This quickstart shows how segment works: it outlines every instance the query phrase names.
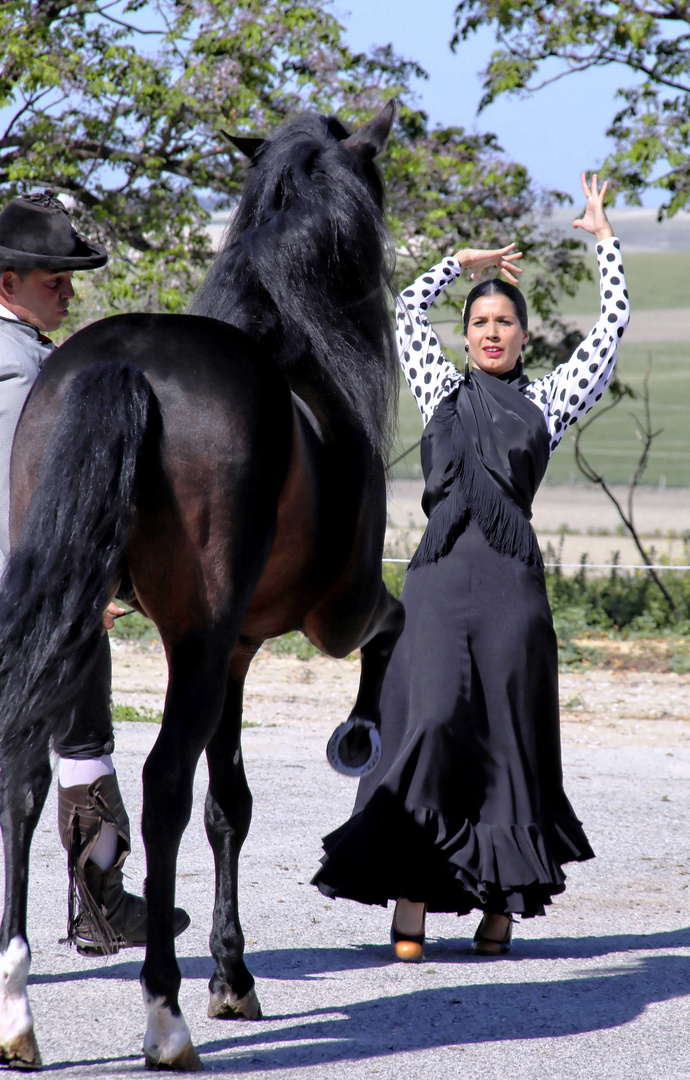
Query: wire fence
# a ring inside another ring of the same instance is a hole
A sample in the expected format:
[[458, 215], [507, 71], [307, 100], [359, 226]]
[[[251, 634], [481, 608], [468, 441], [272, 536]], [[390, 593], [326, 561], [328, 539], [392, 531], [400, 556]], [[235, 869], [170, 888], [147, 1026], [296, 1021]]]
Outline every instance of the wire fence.
[[[596, 564], [585, 561], [576, 563], [548, 562], [543, 562], [544, 568], [579, 569], [601, 569], [667, 571], [690, 571], [690, 565], [678, 564], [624, 564], [616, 563]], [[389, 558], [385, 557], [382, 561], [386, 563], [403, 564], [409, 564], [411, 558]]]

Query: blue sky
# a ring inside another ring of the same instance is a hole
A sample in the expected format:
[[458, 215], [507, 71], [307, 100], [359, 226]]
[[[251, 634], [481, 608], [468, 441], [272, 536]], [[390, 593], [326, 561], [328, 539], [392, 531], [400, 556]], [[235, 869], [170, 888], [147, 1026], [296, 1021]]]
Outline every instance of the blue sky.
[[[479, 73], [487, 62], [494, 45], [493, 35], [485, 29], [451, 53], [449, 44], [454, 32], [453, 11], [457, 0], [331, 0], [331, 9], [345, 28], [347, 41], [356, 51], [366, 51], [373, 45], [391, 44], [401, 56], [417, 61], [429, 74], [429, 81], [418, 80], [419, 103], [430, 116], [432, 124], [459, 125], [473, 131], [495, 132], [508, 157], [525, 165], [539, 186], [565, 191], [573, 197], [577, 209], [582, 201], [579, 171], [597, 169], [613, 146], [604, 134], [616, 109], [615, 94], [620, 85], [630, 85], [633, 76], [627, 69], [614, 65], [568, 77], [525, 100], [506, 96], [477, 116], [476, 109], [482, 93]], [[654, 208], [662, 202], [662, 192], [647, 192], [643, 204]]]
[[[540, 186], [566, 191], [581, 203], [580, 170], [598, 168], [612, 146], [605, 133], [616, 107], [614, 97], [618, 87], [632, 84], [631, 74], [618, 65], [568, 77], [527, 99], [505, 97], [476, 116], [477, 106], [481, 96], [481, 82], [478, 75], [495, 45], [492, 33], [484, 31], [461, 45], [455, 54], [448, 47], [453, 33], [454, 0], [356, 0], [334, 0], [333, 11], [347, 31], [347, 41], [357, 51], [390, 42], [403, 57], [416, 60], [430, 74], [429, 82], [418, 82], [420, 103], [435, 124], [463, 126], [471, 130], [494, 132], [509, 157], [524, 164]], [[643, 204], [652, 208], [661, 202], [661, 193], [648, 193]]]

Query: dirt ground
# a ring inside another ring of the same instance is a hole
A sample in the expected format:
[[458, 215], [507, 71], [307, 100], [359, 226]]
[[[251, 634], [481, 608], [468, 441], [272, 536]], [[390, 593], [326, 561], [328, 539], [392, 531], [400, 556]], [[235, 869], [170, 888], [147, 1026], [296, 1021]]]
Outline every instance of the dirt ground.
[[[578, 673], [565, 673], [559, 676], [563, 742], [575, 746], [610, 747], [641, 745], [658, 747], [690, 744], [690, 676], [663, 672], [618, 671], [591, 669]], [[281, 728], [290, 739], [299, 731], [323, 732], [324, 744], [334, 727], [345, 719], [355, 699], [360, 666], [357, 658], [338, 661], [319, 656], [306, 661], [262, 651], [251, 666], [245, 694], [244, 725]], [[162, 709], [168, 672], [162, 646], [113, 641], [113, 693], [115, 704], [131, 705], [139, 710], [158, 712]]]
[[[640, 565], [640, 556], [628, 534], [620, 535], [621, 521], [614, 507], [604, 494], [587, 484], [577, 485], [542, 485], [535, 498], [533, 522], [543, 553], [549, 543], [557, 552], [562, 541], [560, 557], [563, 564], [578, 564], [582, 554], [586, 554], [589, 565], [610, 563], [612, 552], [619, 552], [619, 564]], [[663, 557], [674, 563], [688, 564], [687, 538], [690, 533], [690, 491], [686, 488], [643, 488], [638, 489], [635, 499], [635, 524], [648, 549], [653, 547], [658, 560]], [[421, 536], [425, 523], [421, 502], [423, 481], [417, 479], [396, 481], [390, 493], [387, 541], [389, 551], [399, 554], [410, 554]], [[613, 492], [623, 505], [627, 505], [627, 487], [613, 487]]]
[[[608, 655], [607, 669], [590, 667], [580, 672], [565, 672], [560, 678], [563, 743], [609, 747], [627, 744], [657, 746], [690, 741], [690, 675], [680, 675], [657, 669], [665, 667], [665, 643], [588, 642], [584, 644]], [[289, 656], [277, 657], [264, 649], [252, 665], [246, 686], [244, 724], [284, 727], [286, 734], [302, 729], [323, 731], [324, 743], [334, 726], [346, 717], [356, 695], [360, 667], [357, 659], [337, 661], [318, 656], [305, 662]], [[640, 561], [630, 542], [614, 533], [619, 519], [604, 497], [586, 486], [541, 488], [535, 504], [534, 524], [543, 550], [548, 541], [557, 546], [561, 527], [573, 530], [565, 538], [563, 561], [578, 562], [580, 552], [587, 551], [590, 562], [607, 561], [612, 551], [620, 550], [622, 563]], [[138, 645], [114, 639], [113, 644], [113, 682], [115, 703], [154, 713], [162, 711], [167, 675], [165, 658], [160, 645]], [[671, 531], [675, 536], [690, 532], [690, 491], [686, 489], [639, 489], [636, 522], [646, 536]], [[388, 544], [416, 542], [423, 529], [420, 480], [397, 482], [390, 493]], [[665, 541], [657, 535], [654, 544], [674, 561], [689, 561], [682, 540]], [[599, 536], [587, 531], [599, 529]]]

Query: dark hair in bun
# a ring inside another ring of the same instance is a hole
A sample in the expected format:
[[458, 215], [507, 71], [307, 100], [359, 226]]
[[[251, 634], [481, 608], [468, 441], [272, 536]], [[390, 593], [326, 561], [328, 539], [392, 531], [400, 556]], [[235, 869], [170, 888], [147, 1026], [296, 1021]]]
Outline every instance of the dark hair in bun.
[[513, 285], [501, 279], [495, 278], [478, 284], [471, 289], [465, 302], [463, 313], [463, 330], [467, 335], [472, 306], [476, 300], [485, 296], [500, 294], [505, 296], [511, 301], [520, 325], [523, 331], [528, 332], [528, 317], [526, 303], [523, 295], [520, 290]]

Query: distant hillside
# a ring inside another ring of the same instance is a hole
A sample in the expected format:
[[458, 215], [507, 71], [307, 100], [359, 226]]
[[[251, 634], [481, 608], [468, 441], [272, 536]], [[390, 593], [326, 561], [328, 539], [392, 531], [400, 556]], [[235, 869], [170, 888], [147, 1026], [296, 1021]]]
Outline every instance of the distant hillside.
[[[690, 251], [690, 212], [679, 212], [673, 219], [657, 222], [657, 211], [652, 209], [634, 209], [613, 207], [608, 213], [614, 230], [624, 244], [626, 252], [654, 252], [658, 253]], [[567, 209], [558, 209], [548, 221], [566, 235], [578, 235], [572, 228], [572, 221], [581, 214], [578, 206]]]
[[[621, 207], [611, 209], [610, 216], [614, 229], [624, 244], [627, 253], [640, 252], [690, 252], [690, 212], [681, 212], [670, 220], [658, 222], [655, 209], [630, 209]], [[572, 222], [580, 213], [580, 207], [556, 210], [547, 222], [565, 235], [577, 235], [572, 228]], [[231, 211], [213, 213], [209, 230], [214, 247], [217, 248]]]

